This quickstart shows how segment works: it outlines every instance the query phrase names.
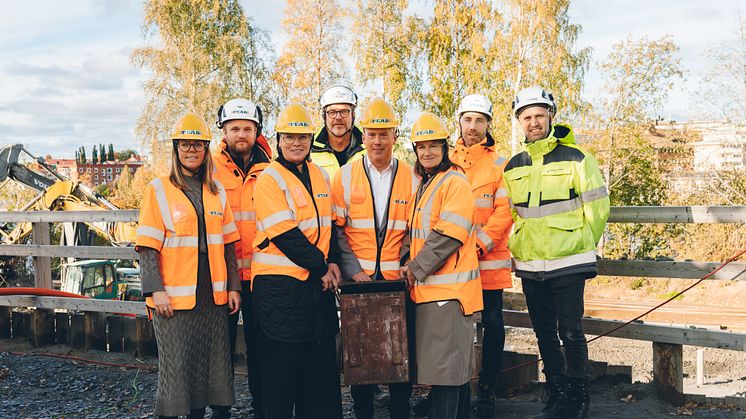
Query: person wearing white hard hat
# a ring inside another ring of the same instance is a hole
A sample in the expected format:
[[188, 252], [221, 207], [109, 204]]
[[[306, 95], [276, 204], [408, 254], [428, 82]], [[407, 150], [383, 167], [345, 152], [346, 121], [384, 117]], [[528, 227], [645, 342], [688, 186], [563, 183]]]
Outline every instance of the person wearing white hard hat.
[[507, 244], [514, 259], [515, 275], [521, 278], [528, 309], [544, 366], [549, 397], [541, 416], [547, 418], [589, 418], [590, 397], [587, 386], [588, 370], [588, 348], [582, 325], [585, 280], [597, 276], [596, 247], [604, 231], [610, 208], [608, 193], [595, 158], [583, 148], [576, 144], [572, 128], [567, 125], [552, 123], [557, 109], [553, 96], [540, 87], [536, 86], [521, 90], [513, 103], [514, 114], [525, 134], [524, 150], [512, 157], [504, 169], [504, 177], [511, 205], [511, 213], [516, 226]]
[[324, 169], [332, 178], [340, 167], [349, 162], [360, 158], [366, 154], [362, 139], [362, 132], [355, 124], [355, 112], [358, 101], [357, 95], [349, 87], [342, 85], [335, 85], [325, 90], [319, 99], [324, 125], [315, 137], [311, 152], [311, 160]]
[[461, 134], [451, 152], [451, 160], [462, 168], [471, 186], [475, 201], [475, 223], [484, 309], [482, 313], [482, 322], [484, 333], [481, 369], [479, 373], [477, 416], [481, 418], [492, 418], [495, 413], [495, 388], [501, 364], [505, 335], [502, 312], [503, 302], [503, 289], [512, 287], [511, 270], [511, 257], [506, 245], [513, 223], [503, 179], [503, 169], [508, 161], [496, 152], [494, 139], [489, 132], [493, 120], [492, 103], [485, 95], [472, 94], [464, 97], [459, 104], [457, 115]]
[[[253, 253], [252, 243], [256, 234], [256, 221], [253, 198], [257, 178], [270, 163], [272, 155], [271, 148], [262, 133], [263, 116], [260, 107], [250, 100], [238, 98], [227, 101], [218, 111], [216, 124], [222, 133], [222, 141], [212, 155], [215, 169], [214, 176], [224, 185], [241, 239], [235, 245], [236, 254], [242, 291], [241, 315], [243, 320], [243, 334], [246, 350], [249, 389], [251, 393], [254, 418], [260, 418], [262, 410], [260, 366], [255, 328], [252, 311], [251, 272], [251, 261]], [[235, 346], [239, 313], [229, 316], [229, 331], [231, 352], [235, 352]]]

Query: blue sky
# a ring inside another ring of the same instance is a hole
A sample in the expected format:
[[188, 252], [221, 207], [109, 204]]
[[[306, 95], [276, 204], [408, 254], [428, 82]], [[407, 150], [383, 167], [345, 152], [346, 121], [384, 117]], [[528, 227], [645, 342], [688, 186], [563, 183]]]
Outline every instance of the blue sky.
[[[142, 2], [133, 0], [72, 0], [62, 1], [25, 0], [18, 2], [6, 2], [3, 6], [4, 23], [0, 28], [0, 144], [24, 143], [33, 154], [71, 157], [80, 144], [90, 148], [93, 144], [114, 143], [116, 149], [137, 147], [134, 130], [143, 103], [143, 96], [140, 83], [146, 75], [128, 61], [131, 50], [144, 44], [141, 30]], [[737, 13], [746, 11], [746, 5], [737, 0], [706, 1], [698, 0], [574, 0], [570, 10], [572, 20], [584, 28], [577, 45], [593, 47], [594, 64], [586, 79], [585, 98], [590, 101], [601, 87], [601, 79], [595, 65], [604, 60], [614, 45], [629, 36], [655, 39], [669, 33], [681, 48], [682, 63], [687, 72], [685, 81], [677, 83], [660, 115], [680, 120], [696, 118], [697, 100], [693, 95], [708, 64], [702, 51], [733, 38]], [[261, 27], [270, 31], [278, 52], [286, 37], [281, 28], [284, 2], [243, 0], [244, 10]], [[424, 0], [411, 0], [412, 8], [424, 8]]]

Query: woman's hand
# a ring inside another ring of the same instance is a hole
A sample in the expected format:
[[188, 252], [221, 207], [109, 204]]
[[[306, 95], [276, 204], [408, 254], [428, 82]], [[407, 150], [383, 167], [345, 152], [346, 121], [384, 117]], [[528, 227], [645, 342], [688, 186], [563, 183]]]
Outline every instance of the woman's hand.
[[337, 264], [333, 263], [329, 263], [327, 273], [321, 277], [322, 285], [322, 290], [325, 291], [329, 290], [336, 291], [338, 288], [341, 278], [341, 273]]
[[170, 298], [165, 291], [155, 291], [152, 295], [153, 302], [155, 306], [156, 313], [166, 318], [169, 318], [173, 316], [173, 309], [170, 303]]
[[241, 296], [239, 291], [228, 291], [228, 300], [229, 314], [232, 315], [238, 312], [241, 306]]

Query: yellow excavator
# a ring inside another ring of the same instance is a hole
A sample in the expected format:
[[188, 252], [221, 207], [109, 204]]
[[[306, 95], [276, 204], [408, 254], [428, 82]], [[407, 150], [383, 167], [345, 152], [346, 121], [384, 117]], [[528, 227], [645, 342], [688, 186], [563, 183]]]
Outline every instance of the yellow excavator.
[[[116, 206], [83, 184], [65, 177], [39, 157], [34, 156], [26, 150], [22, 144], [13, 144], [0, 147], [0, 186], [10, 179], [36, 191], [37, 195], [18, 211], [40, 210], [59, 211], [92, 211], [117, 210]], [[91, 240], [88, 228], [102, 236], [114, 246], [121, 247], [134, 245], [137, 226], [135, 222], [88, 222], [84, 223], [71, 223], [64, 228], [61, 237], [61, 245], [89, 245]], [[0, 224], [0, 244], [13, 244], [19, 242], [31, 233], [31, 222]], [[27, 155], [46, 173], [41, 173], [28, 167], [20, 162], [22, 152]]]

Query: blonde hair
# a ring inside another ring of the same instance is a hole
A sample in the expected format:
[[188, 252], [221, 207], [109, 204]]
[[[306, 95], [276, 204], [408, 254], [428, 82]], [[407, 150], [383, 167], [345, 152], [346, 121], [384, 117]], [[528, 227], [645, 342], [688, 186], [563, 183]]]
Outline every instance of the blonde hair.
[[[212, 177], [214, 167], [210, 152], [209, 143], [205, 150], [205, 158], [200, 167], [200, 175], [202, 183], [207, 186], [209, 192], [214, 195], [218, 193], [218, 187]], [[178, 152], [178, 148], [174, 145], [172, 149], [172, 159], [169, 180], [177, 187], [182, 190], [187, 190], [189, 187], [181, 170], [182, 165], [179, 160]]]

